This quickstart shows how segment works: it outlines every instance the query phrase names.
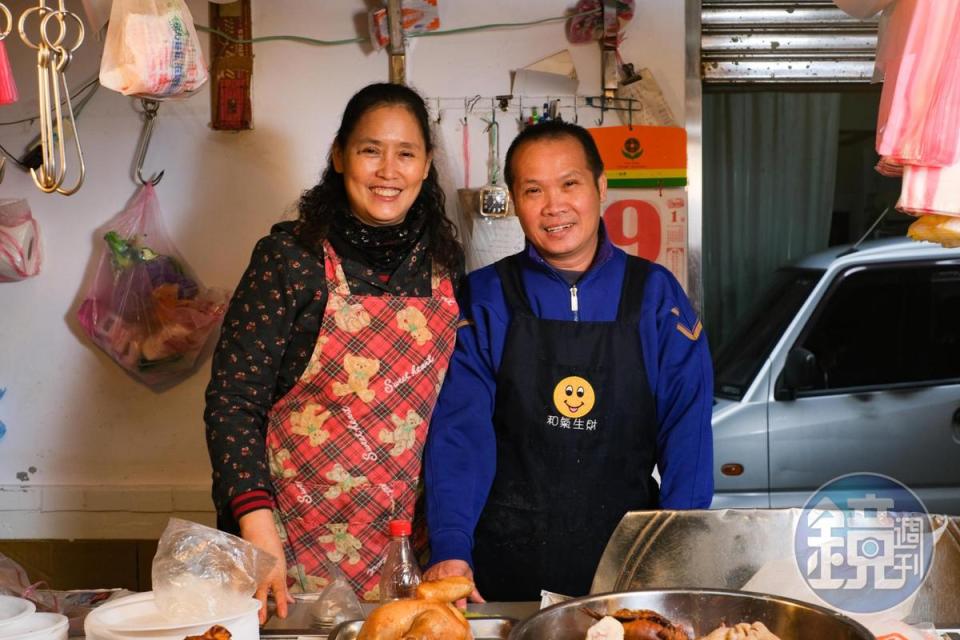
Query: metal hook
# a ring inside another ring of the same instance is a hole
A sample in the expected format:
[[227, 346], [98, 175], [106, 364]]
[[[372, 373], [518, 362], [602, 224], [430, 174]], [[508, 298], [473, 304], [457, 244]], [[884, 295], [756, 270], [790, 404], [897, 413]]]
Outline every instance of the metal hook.
[[468, 107], [468, 113], [472, 113], [476, 105], [483, 97], [478, 94], [469, 100]]
[[[84, 40], [85, 36], [85, 28], [82, 20], [77, 14], [65, 10], [62, 1], [60, 10], [50, 10], [46, 15], [42, 16], [40, 23], [40, 34], [41, 38], [46, 45], [52, 49], [72, 54], [80, 47]], [[77, 26], [77, 34], [74, 43], [69, 47], [63, 47], [61, 46], [67, 35], [66, 18], [73, 19]], [[51, 41], [48, 35], [49, 23], [52, 18], [56, 18], [59, 25], [60, 29], [57, 39]]]
[[[77, 181], [71, 188], [61, 188], [67, 165], [64, 147], [66, 137], [64, 133], [63, 120], [60, 102], [59, 91], [55, 91], [57, 103], [55, 111], [57, 120], [58, 148], [60, 155], [60, 171], [56, 192], [68, 196], [77, 192], [83, 184], [85, 176], [85, 164], [70, 93], [65, 73], [75, 51], [79, 48], [83, 41], [85, 33], [82, 20], [75, 14], [65, 10], [65, 0], [59, 0], [59, 9], [44, 16], [40, 24], [41, 37], [55, 54], [54, 67], [52, 71], [54, 87], [59, 84], [62, 89], [63, 101], [66, 106], [67, 120], [72, 130], [79, 169]], [[65, 18], [72, 18], [77, 24], [78, 32], [74, 44], [68, 48], [60, 44], [66, 37], [66, 22]], [[47, 34], [49, 21], [55, 16], [60, 24], [60, 33], [56, 45], [52, 44]]]
[[166, 171], [162, 170], [153, 176], [148, 180], [144, 178], [142, 174], [143, 166], [146, 154], [153, 132], [159, 107], [159, 102], [154, 100], [140, 98], [140, 101], [143, 108], [144, 120], [144, 126], [138, 146], [135, 169], [136, 177], [140, 184], [145, 185], [149, 183], [155, 186], [159, 183]]
[[[58, 72], [64, 95], [64, 99], [67, 109], [67, 117], [74, 135], [75, 149], [79, 167], [77, 182], [70, 188], [63, 188], [58, 185], [57, 192], [66, 196], [72, 195], [80, 189], [85, 179], [85, 164], [74, 112], [65, 74], [63, 73], [71, 56], [70, 52], [60, 46], [59, 51], [64, 62]], [[65, 175], [66, 169], [66, 159], [61, 150], [61, 169]], [[65, 138], [61, 132], [60, 139]], [[60, 126], [62, 130], [62, 118]]]
[[578, 124], [578, 97], [575, 95], [573, 98], [574, 121], [574, 124]]
[[0, 32], [0, 40], [4, 39], [8, 36], [11, 31], [13, 27], [13, 17], [11, 11], [2, 3], [0, 3], [0, 11], [4, 16], [6, 20], [6, 26], [4, 30]]
[[632, 115], [632, 105], [633, 99], [628, 97], [628, 128], [631, 132], [633, 130]]
[[65, 173], [65, 147], [59, 79], [55, 54], [41, 37], [38, 48], [38, 96], [42, 161], [38, 170], [31, 168], [30, 172], [36, 186], [45, 193], [51, 193], [57, 190], [62, 183]]
[[[18, 30], [22, 41], [28, 46], [37, 50], [37, 68], [41, 155], [39, 170], [31, 168], [30, 173], [37, 187], [45, 193], [57, 192], [64, 195], [72, 195], [81, 187], [85, 176], [85, 165], [66, 75], [66, 71], [72, 59], [72, 53], [82, 45], [84, 37], [83, 21], [76, 15], [66, 10], [64, 0], [59, 0], [59, 9], [50, 9], [46, 4], [46, 0], [39, 0], [38, 5], [23, 11], [18, 22]], [[67, 128], [64, 124], [65, 119], [72, 131], [79, 168], [77, 183], [67, 189], [62, 186], [67, 170], [66, 151]], [[26, 19], [36, 12], [39, 20], [39, 35], [35, 43], [26, 35]], [[67, 35], [67, 18], [74, 20], [77, 26], [76, 40], [68, 48], [62, 44]], [[55, 18], [59, 29], [57, 38], [49, 38], [49, 22]], [[66, 118], [64, 118], [64, 104], [66, 108]]]
[[437, 116], [434, 124], [440, 125], [442, 119], [441, 106], [441, 102], [439, 97], [436, 98]]
[[596, 126], [602, 126], [604, 122], [605, 112], [606, 108], [605, 107], [605, 97], [601, 95], [600, 110], [600, 118], [596, 122]]
[[[46, 45], [42, 37], [38, 37], [36, 44], [28, 36], [26, 30], [26, 22], [29, 16], [34, 13], [38, 13], [38, 20], [42, 19], [49, 10], [44, 0], [40, 0], [39, 5], [27, 9], [21, 14], [17, 24], [19, 36], [24, 44], [32, 49], [37, 50]], [[59, 44], [64, 34], [62, 34], [55, 44]]]

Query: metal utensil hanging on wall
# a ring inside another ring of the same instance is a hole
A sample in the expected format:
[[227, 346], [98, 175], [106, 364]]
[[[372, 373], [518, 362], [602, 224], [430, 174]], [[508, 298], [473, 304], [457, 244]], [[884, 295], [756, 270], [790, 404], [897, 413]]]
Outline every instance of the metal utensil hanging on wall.
[[139, 141], [135, 162], [135, 178], [141, 185], [145, 185], [149, 183], [155, 186], [159, 183], [163, 176], [165, 171], [163, 170], [147, 179], [144, 178], [142, 172], [145, 158], [152, 136], [155, 125], [160, 103], [156, 100], [144, 98], [140, 98], [143, 111], [144, 124]]
[[491, 105], [491, 120], [487, 121], [488, 145], [488, 183], [480, 189], [479, 196], [480, 207], [479, 212], [481, 216], [491, 218], [500, 218], [510, 214], [510, 197], [508, 189], [504, 186], [501, 176], [498, 135], [499, 131], [499, 126], [496, 119], [496, 109]]
[[[56, 192], [68, 196], [77, 192], [83, 183], [85, 175], [85, 165], [69, 89], [66, 78], [66, 71], [72, 59], [72, 55], [83, 43], [85, 32], [82, 20], [78, 15], [66, 9], [66, 0], [58, 0], [58, 9], [48, 8], [46, 0], [39, 0], [38, 5], [27, 9], [21, 14], [18, 23], [18, 32], [24, 44], [37, 51], [39, 118], [42, 157], [39, 169], [29, 170], [38, 189], [46, 193]], [[66, 145], [71, 130], [78, 167], [78, 174], [75, 183], [69, 187], [63, 186], [68, 167]], [[36, 12], [39, 22], [37, 41], [31, 40], [26, 30], [27, 19]], [[51, 37], [54, 24], [58, 30], [55, 38]], [[66, 125], [64, 115], [64, 106], [66, 111]]]

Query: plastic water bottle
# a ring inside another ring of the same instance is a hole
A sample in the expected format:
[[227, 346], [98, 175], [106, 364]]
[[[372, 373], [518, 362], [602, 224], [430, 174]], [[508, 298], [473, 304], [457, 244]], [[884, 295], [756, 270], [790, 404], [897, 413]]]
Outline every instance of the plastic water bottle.
[[421, 573], [410, 543], [410, 535], [412, 531], [411, 522], [404, 520], [394, 520], [389, 522], [389, 528], [391, 539], [386, 551], [384, 563], [381, 570], [380, 589], [380, 603], [401, 599], [415, 598], [417, 588], [421, 581]]

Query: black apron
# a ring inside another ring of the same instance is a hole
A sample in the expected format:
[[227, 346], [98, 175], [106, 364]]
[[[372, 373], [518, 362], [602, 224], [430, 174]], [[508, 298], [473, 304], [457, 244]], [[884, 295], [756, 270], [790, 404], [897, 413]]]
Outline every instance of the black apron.
[[576, 322], [539, 319], [533, 314], [521, 280], [523, 253], [498, 262], [496, 266], [512, 316], [497, 379], [496, 401], [493, 418], [497, 444], [497, 466], [492, 488], [476, 529], [473, 555], [477, 590], [489, 601], [539, 601], [541, 589], [574, 596], [587, 595], [598, 563], [608, 539], [626, 511], [657, 508], [659, 490], [651, 475], [656, 459], [656, 409], [645, 371], [638, 325], [648, 262], [628, 256], [617, 319], [612, 322]]

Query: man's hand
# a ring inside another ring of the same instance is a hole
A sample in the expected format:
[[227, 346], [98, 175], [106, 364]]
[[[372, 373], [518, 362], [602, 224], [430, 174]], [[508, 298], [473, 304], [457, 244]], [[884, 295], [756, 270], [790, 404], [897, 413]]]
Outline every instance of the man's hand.
[[[448, 577], [455, 576], [463, 576], [468, 578], [473, 582], [473, 573], [468, 563], [464, 561], [453, 559], [439, 562], [428, 569], [424, 575], [424, 580], [437, 580]], [[478, 603], [482, 603], [486, 602], [474, 586], [473, 592], [468, 597], [470, 602]], [[466, 600], [459, 600], [454, 605], [461, 609], [466, 609]]]
[[255, 596], [261, 603], [259, 614], [260, 625], [265, 623], [267, 618], [267, 593], [272, 590], [276, 604], [276, 613], [281, 618], [286, 618], [288, 610], [288, 603], [294, 602], [286, 587], [286, 566], [283, 545], [276, 528], [272, 510], [260, 509], [241, 516], [239, 522], [242, 538], [275, 557], [277, 562], [263, 583], [258, 585]]

